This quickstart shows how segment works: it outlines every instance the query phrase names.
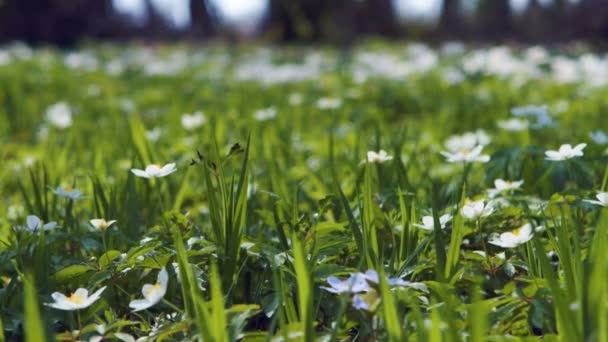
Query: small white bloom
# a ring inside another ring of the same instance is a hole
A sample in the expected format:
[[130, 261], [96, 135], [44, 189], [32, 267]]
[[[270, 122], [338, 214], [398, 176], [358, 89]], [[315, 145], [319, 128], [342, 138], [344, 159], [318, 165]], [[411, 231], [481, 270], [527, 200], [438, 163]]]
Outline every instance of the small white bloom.
[[498, 236], [494, 236], [489, 239], [489, 243], [500, 247], [507, 248], [514, 248], [529, 241], [533, 236], [532, 227], [530, 223], [526, 223], [526, 224], [512, 231], [503, 233]]
[[316, 103], [318, 108], [323, 110], [330, 109], [336, 109], [342, 106], [342, 99], [338, 98], [334, 98], [324, 97], [323, 98], [319, 98]]
[[[422, 217], [422, 224], [414, 224], [414, 226], [418, 227], [425, 230], [434, 230], [434, 221], [432, 216], [426, 216]], [[445, 229], [446, 226], [448, 222], [452, 220], [452, 215], [448, 214], [445, 214], [440, 217], [439, 216], [439, 221], [441, 229]]]
[[331, 286], [329, 287], [321, 286], [320, 288], [324, 289], [332, 293], [338, 294], [350, 292], [355, 293], [370, 291], [370, 287], [362, 273], [352, 273], [348, 279], [344, 280], [340, 280], [339, 278], [331, 276], [327, 278], [327, 283]]
[[608, 144], [608, 134], [601, 130], [595, 130], [595, 131], [589, 133], [590, 138], [597, 144], [602, 145]]
[[277, 114], [277, 110], [273, 107], [270, 107], [266, 108], [257, 110], [254, 114], [254, 118], [258, 121], [266, 121], [275, 118]]
[[145, 170], [137, 169], [131, 169], [132, 173], [139, 177], [148, 178], [158, 178], [166, 176], [176, 171], [175, 163], [169, 163], [162, 166], [162, 167], [156, 164], [152, 164], [147, 166]]
[[104, 286], [90, 296], [88, 294], [88, 290], [83, 288], [78, 289], [68, 297], [61, 293], [55, 292], [51, 295], [54, 300], [54, 303], [45, 303], [45, 305], [61, 310], [71, 311], [86, 308], [91, 305], [100, 298], [101, 293], [107, 288]]
[[117, 221], [115, 220], [111, 220], [107, 221], [104, 219], [92, 219], [91, 221], [90, 219], [90, 224], [97, 230], [105, 231], [106, 230], [113, 224]]
[[512, 119], [498, 121], [497, 126], [502, 129], [508, 131], [521, 131], [526, 130], [529, 126], [529, 121], [527, 120], [515, 118], [510, 118]]
[[584, 200], [584, 202], [585, 202], [606, 207], [607, 205], [608, 207], [608, 193], [606, 192], [601, 192], [596, 195], [597, 200]]
[[487, 190], [490, 196], [490, 197], [494, 197], [500, 193], [513, 191], [514, 190], [518, 189], [522, 186], [524, 182], [523, 180], [517, 181], [508, 181], [501, 179], [496, 179], [494, 182], [495, 188], [489, 189]]
[[439, 152], [446, 158], [448, 162], [456, 163], [457, 162], [478, 162], [485, 163], [490, 160], [490, 156], [481, 154], [483, 147], [482, 145], [479, 145], [470, 150], [460, 150], [453, 153], [445, 151]]
[[299, 105], [303, 102], [303, 98], [301, 94], [299, 93], [293, 93], [289, 95], [288, 101], [290, 105], [295, 106]]
[[59, 102], [54, 104], [47, 108], [46, 114], [46, 118], [48, 122], [57, 128], [62, 129], [69, 128], [72, 124], [72, 111], [70, 107], [67, 103], [63, 102]]
[[583, 150], [586, 146], [585, 142], [577, 145], [573, 148], [570, 144], [564, 144], [560, 146], [559, 150], [555, 151], [556, 150], [549, 150], [545, 152], [546, 160], [557, 161], [561, 161], [577, 157], [583, 156]]
[[161, 128], [157, 127], [155, 129], [149, 130], [146, 131], [146, 135], [147, 139], [151, 141], [151, 142], [155, 142], [159, 139], [163, 132]]
[[388, 154], [385, 150], [381, 150], [377, 152], [373, 151], [368, 151], [367, 154], [367, 159], [362, 161], [362, 163], [368, 162], [373, 163], [385, 163], [383, 162], [389, 161], [393, 159], [393, 156], [388, 155]]
[[38, 232], [41, 230], [47, 231], [53, 229], [57, 226], [57, 223], [53, 221], [49, 222], [50, 223], [43, 224], [42, 220], [35, 215], [28, 215], [26, 219], [26, 226], [19, 226], [15, 228], [31, 232]]
[[455, 153], [459, 151], [463, 151], [472, 150], [479, 145], [483, 146], [488, 145], [492, 140], [484, 130], [478, 129], [477, 131], [471, 132], [467, 132], [463, 134], [459, 135], [453, 135], [444, 141], [444, 145], [449, 152]]
[[192, 114], [185, 114], [181, 116], [181, 123], [183, 127], [187, 130], [193, 130], [200, 127], [207, 122], [206, 118], [202, 112], [199, 111]]
[[[403, 287], [407, 286], [411, 283], [410, 282], [402, 279], [403, 278], [395, 277], [391, 278], [387, 276], [386, 279], [388, 285], [392, 287]], [[376, 271], [372, 269], [368, 270], [364, 273], [360, 273], [364, 278], [371, 282], [375, 284], [379, 284], [379, 277], [377, 271]]]
[[64, 188], [60, 187], [55, 188], [57, 189], [52, 189], [52, 192], [56, 195], [62, 197], [68, 198], [72, 200], [77, 200], [81, 199], [85, 197], [82, 192], [69, 186], [68, 186]]
[[142, 289], [142, 293], [145, 299], [138, 300], [134, 300], [129, 303], [129, 307], [133, 309], [133, 312], [135, 312], [147, 309], [157, 304], [163, 298], [166, 293], [168, 282], [168, 274], [165, 268], [163, 267], [158, 274], [156, 284], [145, 284]]
[[463, 207], [461, 211], [463, 217], [469, 219], [476, 219], [482, 217], [486, 217], [490, 215], [493, 211], [493, 207], [491, 205], [487, 204], [482, 200], [473, 201], [466, 203]]

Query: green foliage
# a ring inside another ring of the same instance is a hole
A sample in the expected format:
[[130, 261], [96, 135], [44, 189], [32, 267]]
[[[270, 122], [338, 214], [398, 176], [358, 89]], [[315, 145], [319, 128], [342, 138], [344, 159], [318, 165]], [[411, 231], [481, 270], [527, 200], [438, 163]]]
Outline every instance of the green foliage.
[[[558, 51], [490, 49], [440, 52], [417, 45], [370, 44], [341, 52], [326, 47], [271, 49], [245, 46], [231, 50], [216, 45], [197, 51], [185, 46], [131, 47], [101, 46], [71, 53], [20, 47], [5, 47], [6, 64], [0, 65], [0, 145], [4, 166], [0, 171], [0, 340], [129, 340], [147, 336], [150, 340], [257, 341], [500, 341], [508, 339], [563, 341], [604, 341], [608, 339], [608, 264], [603, 251], [608, 239], [608, 214], [596, 196], [608, 183], [606, 147], [597, 131], [604, 122], [608, 92], [597, 66], [605, 66], [605, 59], [573, 50], [567, 57]], [[92, 292], [105, 287], [99, 299], [72, 312], [41, 305], [66, 295], [65, 302], [80, 303], [82, 298], [72, 296], [80, 287]], [[439, 152], [453, 148], [456, 159], [472, 150], [452, 141], [483, 143], [489, 162], [449, 162]], [[548, 161], [545, 152], [566, 143], [584, 143], [584, 155], [561, 161]], [[131, 169], [145, 170], [151, 163], [174, 164], [177, 171], [150, 179], [137, 176]], [[544, 103], [549, 107], [519, 108], [548, 114], [552, 124], [539, 125], [540, 117], [511, 115], [512, 108]], [[476, 216], [469, 212], [478, 200], [494, 209]], [[504, 129], [506, 119], [525, 120], [519, 129]], [[497, 179], [524, 183], [507, 189], [498, 189]], [[147, 298], [149, 306], [136, 312], [129, 304]], [[93, 219], [116, 220], [110, 225], [95, 226]], [[167, 271], [166, 284], [155, 277]]]

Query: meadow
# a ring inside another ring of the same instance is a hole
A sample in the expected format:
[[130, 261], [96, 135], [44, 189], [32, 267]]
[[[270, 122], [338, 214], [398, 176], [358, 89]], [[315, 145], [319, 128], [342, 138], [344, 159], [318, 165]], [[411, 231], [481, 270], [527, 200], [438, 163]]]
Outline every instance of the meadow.
[[347, 50], [319, 47], [210, 46], [203, 49], [186, 46], [97, 46], [68, 51], [13, 45], [0, 48], [0, 153], [4, 162], [0, 174], [0, 341], [501, 341], [505, 340], [608, 341], [608, 261], [604, 249], [608, 240], [608, 133], [608, 58], [577, 45], [552, 49], [541, 47], [468, 47], [455, 42], [437, 46], [368, 42]]

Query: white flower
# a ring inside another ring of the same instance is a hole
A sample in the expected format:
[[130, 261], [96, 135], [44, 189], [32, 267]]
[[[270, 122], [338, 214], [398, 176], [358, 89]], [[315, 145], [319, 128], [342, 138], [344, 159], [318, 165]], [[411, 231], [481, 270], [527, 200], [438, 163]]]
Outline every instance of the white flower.
[[57, 226], [57, 223], [53, 221], [49, 222], [50, 223], [43, 224], [42, 220], [35, 215], [28, 215], [26, 219], [26, 226], [19, 226], [16, 228], [23, 230], [31, 232], [37, 232], [41, 230], [47, 231], [53, 229]]
[[295, 106], [299, 105], [303, 102], [303, 98], [301, 94], [299, 93], [293, 93], [289, 95], [288, 101], [290, 105]]
[[166, 176], [176, 171], [175, 163], [169, 163], [162, 166], [162, 167], [156, 164], [152, 164], [147, 166], [145, 170], [137, 169], [131, 169], [132, 173], [139, 177], [148, 178], [158, 178]]
[[559, 150], [555, 151], [556, 150], [549, 150], [545, 152], [546, 160], [557, 161], [561, 161], [577, 157], [583, 156], [583, 150], [586, 146], [585, 142], [577, 145], [573, 148], [570, 144], [564, 144], [560, 146]]
[[392, 156], [388, 155], [388, 154], [385, 150], [381, 150], [378, 152], [372, 151], [368, 151], [367, 154], [367, 159], [363, 160], [362, 163], [368, 162], [373, 163], [381, 163], [392, 160], [393, 158]]
[[77, 200], [81, 199], [85, 197], [82, 192], [69, 186], [68, 186], [64, 188], [60, 187], [55, 188], [57, 189], [52, 189], [52, 192], [56, 195], [62, 197], [68, 198], [72, 200]]
[[529, 126], [529, 122], [530, 121], [521, 119], [515, 118], [510, 118], [512, 119], [498, 121], [497, 126], [502, 129], [508, 131], [521, 131], [526, 130]]
[[467, 150], [471, 150], [475, 148], [479, 145], [485, 146], [491, 142], [490, 138], [485, 131], [480, 129], [474, 132], [468, 132], [461, 135], [453, 135], [446, 140], [444, 144], [448, 151], [454, 153], [460, 151]]
[[[392, 287], [403, 287], [407, 286], [411, 283], [410, 282], [398, 277], [390, 278], [387, 275], [386, 279], [388, 285]], [[371, 269], [363, 273], [362, 276], [369, 281], [375, 284], [379, 284], [379, 277], [377, 271]]]
[[135, 312], [147, 309], [153, 306], [159, 302], [163, 298], [166, 293], [168, 282], [168, 274], [165, 268], [163, 267], [158, 274], [156, 284], [145, 284], [142, 289], [142, 293], [145, 299], [138, 300], [134, 300], [129, 303], [129, 307], [133, 309], [133, 312]]
[[270, 107], [266, 108], [257, 110], [254, 114], [254, 118], [258, 121], [264, 121], [269, 120], [275, 118], [277, 114], [277, 110], [273, 107]]
[[200, 127], [206, 122], [206, 118], [202, 112], [199, 111], [192, 114], [185, 114], [181, 116], [181, 123], [183, 127], [187, 130], [193, 130]]
[[482, 217], [486, 217], [490, 215], [493, 211], [493, 207], [485, 203], [482, 199], [477, 201], [473, 201], [466, 203], [463, 207], [461, 211], [463, 217], [469, 219], [476, 219]]
[[146, 136], [149, 141], [154, 142], [158, 141], [158, 140], [163, 133], [162, 129], [158, 127], [155, 128], [151, 130], [146, 130]]
[[601, 192], [596, 195], [597, 201], [595, 200], [583, 200], [586, 202], [597, 205], [604, 206], [604, 207], [608, 206], [608, 193], [604, 192]]
[[72, 112], [70, 107], [67, 103], [63, 102], [59, 102], [54, 104], [47, 108], [46, 114], [46, 118], [49, 123], [56, 127], [60, 129], [64, 129], [70, 127], [72, 124]]
[[532, 227], [530, 223], [526, 223], [526, 224], [512, 231], [503, 233], [498, 236], [494, 236], [489, 239], [489, 243], [500, 247], [507, 248], [514, 248], [529, 241], [533, 236]]
[[523, 180], [517, 181], [506, 181], [502, 179], [496, 179], [494, 182], [495, 188], [489, 189], [487, 190], [490, 196], [490, 197], [494, 197], [500, 193], [505, 192], [507, 192], [518, 189], [522, 186], [524, 182]]
[[318, 99], [316, 104], [319, 109], [324, 109], [322, 110], [329, 109], [336, 109], [342, 106], [342, 99], [338, 98], [332, 98], [324, 97]]
[[[432, 216], [426, 216], [422, 217], [422, 224], [414, 224], [414, 226], [418, 227], [425, 230], [434, 230], [434, 221]], [[445, 229], [447, 223], [452, 220], [452, 215], [448, 214], [443, 214], [439, 219], [439, 221], [441, 229]]]
[[51, 295], [54, 300], [54, 303], [45, 303], [45, 305], [61, 310], [65, 310], [70, 311], [77, 310], [89, 307], [91, 305], [100, 298], [101, 293], [107, 288], [104, 286], [90, 296], [88, 294], [88, 290], [83, 288], [78, 289], [68, 297], [61, 293], [55, 292]]
[[369, 290], [370, 288], [369, 284], [368, 284], [364, 275], [360, 273], [352, 273], [349, 278], [343, 281], [336, 277], [331, 276], [326, 279], [330, 287], [321, 286], [320, 288], [324, 289], [332, 293], [338, 294], [350, 292], [354, 293], [365, 292]]
[[490, 160], [490, 156], [486, 155], [480, 155], [483, 149], [483, 145], [479, 145], [470, 150], [466, 149], [457, 151], [453, 153], [444, 151], [439, 152], [445, 157], [446, 157], [448, 162], [456, 163], [457, 162], [478, 162], [485, 163]]
[[590, 138], [597, 144], [602, 145], [608, 144], [608, 134], [607, 134], [601, 130], [595, 130], [595, 131], [589, 133]]
[[105, 231], [106, 230], [113, 224], [117, 221], [115, 220], [111, 220], [107, 221], [104, 219], [92, 219], [91, 221], [90, 219], [90, 224], [97, 230]]
[[554, 124], [553, 120], [551, 116], [548, 112], [548, 107], [545, 105], [538, 106], [532, 105], [527, 106], [512, 108], [511, 112], [514, 116], [535, 118], [535, 123], [530, 126], [533, 128], [542, 128], [551, 126]]

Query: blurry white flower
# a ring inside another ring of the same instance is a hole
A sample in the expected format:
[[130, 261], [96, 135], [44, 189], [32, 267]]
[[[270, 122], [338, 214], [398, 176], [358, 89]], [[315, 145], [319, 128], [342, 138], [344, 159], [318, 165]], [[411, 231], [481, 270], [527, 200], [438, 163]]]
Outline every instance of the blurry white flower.
[[151, 130], [146, 130], [146, 135], [147, 139], [151, 141], [151, 142], [155, 142], [159, 139], [163, 132], [161, 128], [157, 127]]
[[526, 130], [529, 126], [529, 121], [527, 120], [515, 118], [510, 118], [512, 119], [498, 121], [497, 124], [498, 127], [507, 131], [521, 131]]
[[69, 105], [65, 102], [59, 102], [54, 104], [47, 108], [46, 113], [46, 118], [49, 123], [57, 128], [62, 129], [69, 128], [72, 124], [72, 111]]
[[[397, 277], [392, 278], [386, 277], [387, 283], [389, 286], [394, 287], [404, 287], [409, 285], [411, 283], [408, 281], [406, 281], [401, 278]], [[377, 271], [371, 269], [366, 271], [366, 272], [362, 274], [364, 278], [371, 282], [375, 284], [379, 284], [379, 277]]]
[[345, 293], [349, 292], [354, 293], [364, 292], [368, 291], [370, 287], [362, 273], [352, 273], [349, 278], [345, 280], [341, 280], [337, 277], [331, 276], [327, 278], [327, 283], [331, 286], [329, 287], [321, 286], [320, 288], [327, 290], [329, 292], [337, 294]]
[[505, 192], [507, 192], [518, 189], [522, 186], [524, 182], [523, 180], [517, 181], [506, 181], [502, 179], [496, 179], [494, 182], [495, 188], [492, 188], [487, 190], [490, 196], [490, 197], [494, 197], [500, 193]]
[[503, 233], [497, 236], [496, 235], [490, 238], [488, 242], [491, 244], [505, 248], [514, 248], [529, 241], [533, 236], [532, 227], [530, 223], [526, 223], [526, 224], [512, 231]]
[[477, 201], [472, 201], [467, 203], [466, 202], [461, 211], [463, 217], [469, 219], [476, 219], [482, 217], [486, 217], [490, 215], [494, 210], [492, 206], [486, 203], [482, 199]]
[[115, 220], [111, 220], [107, 221], [104, 219], [92, 219], [91, 221], [90, 219], [90, 224], [97, 230], [105, 231], [106, 230], [113, 224], [117, 221]]
[[468, 150], [469, 149], [459, 150], [453, 153], [444, 151], [439, 152], [446, 158], [448, 162], [478, 162], [485, 163], [490, 160], [490, 156], [486, 155], [480, 155], [483, 149], [483, 145], [478, 145], [472, 149]]
[[[423, 216], [422, 219], [422, 224], [414, 224], [414, 226], [426, 230], [434, 230], [434, 221], [432, 216]], [[452, 215], [448, 214], [445, 214], [440, 217], [439, 218], [440, 228], [444, 230], [448, 222], [452, 220]]]
[[608, 144], [608, 134], [601, 130], [595, 130], [595, 131], [589, 133], [590, 138], [597, 144], [602, 145]]
[[80, 191], [69, 186], [64, 187], [66, 188], [58, 187], [52, 190], [52, 192], [56, 195], [62, 197], [68, 198], [72, 200], [77, 200], [82, 199], [86, 196]]
[[319, 109], [324, 109], [322, 110], [329, 109], [336, 109], [342, 106], [342, 99], [338, 98], [332, 98], [324, 97], [318, 99], [316, 104]]
[[142, 293], [145, 299], [138, 300], [134, 300], [129, 303], [129, 307], [133, 309], [133, 312], [135, 312], [147, 309], [153, 306], [159, 302], [163, 298], [166, 293], [168, 282], [168, 274], [165, 268], [163, 267], [158, 274], [156, 284], [145, 284], [142, 289]]
[[187, 130], [193, 130], [200, 127], [206, 122], [206, 118], [202, 112], [199, 111], [192, 114], [185, 114], [181, 116], [181, 123], [183, 127]]
[[491, 138], [482, 130], [480, 129], [474, 132], [468, 132], [461, 135], [453, 135], [444, 141], [444, 145], [450, 152], [454, 152], [466, 150], [471, 150], [479, 145], [483, 146], [487, 145], [491, 142]]
[[511, 112], [514, 116], [534, 118], [536, 120], [530, 126], [537, 129], [552, 126], [554, 123], [552, 118], [548, 111], [548, 107], [545, 105], [538, 106], [534, 105], [527, 105], [529, 106], [518, 107], [512, 108]]
[[298, 93], [291, 93], [288, 99], [289, 104], [293, 106], [295, 106], [300, 105], [303, 101], [303, 99], [302, 94]]
[[584, 200], [584, 202], [585, 202], [606, 207], [607, 205], [608, 207], [608, 193], [606, 192], [601, 192], [596, 195], [597, 200]]
[[573, 148], [570, 144], [564, 144], [560, 146], [559, 150], [555, 151], [556, 150], [549, 150], [545, 152], [546, 157], [545, 159], [553, 161], [561, 161], [577, 157], [583, 156], [583, 150], [586, 146], [585, 142], [577, 145]]
[[166, 176], [176, 171], [175, 163], [169, 163], [162, 166], [155, 164], [148, 165], [145, 170], [137, 169], [131, 169], [131, 172], [135, 175], [139, 177], [148, 178], [158, 178]]
[[264, 121], [272, 119], [276, 117], [277, 113], [276, 109], [273, 107], [270, 107], [266, 108], [257, 110], [254, 114], [254, 118], [258, 121]]
[[55, 292], [51, 295], [54, 300], [54, 303], [45, 303], [45, 305], [61, 310], [71, 311], [76, 310], [82, 309], [88, 307], [100, 298], [101, 293], [107, 288], [104, 286], [90, 296], [88, 294], [88, 290], [83, 288], [78, 289], [67, 298], [63, 293]]
[[379, 152], [372, 151], [368, 151], [367, 154], [367, 158], [361, 162], [363, 163], [367, 162], [374, 163], [383, 163], [387, 161], [389, 161], [393, 159], [393, 157], [387, 154], [388, 153], [384, 150], [380, 150]]
[[53, 221], [43, 224], [42, 220], [35, 215], [28, 215], [26, 219], [26, 226], [17, 226], [18, 229], [27, 231], [32, 232], [38, 232], [41, 230], [47, 231], [53, 229], [57, 226], [57, 223]]

